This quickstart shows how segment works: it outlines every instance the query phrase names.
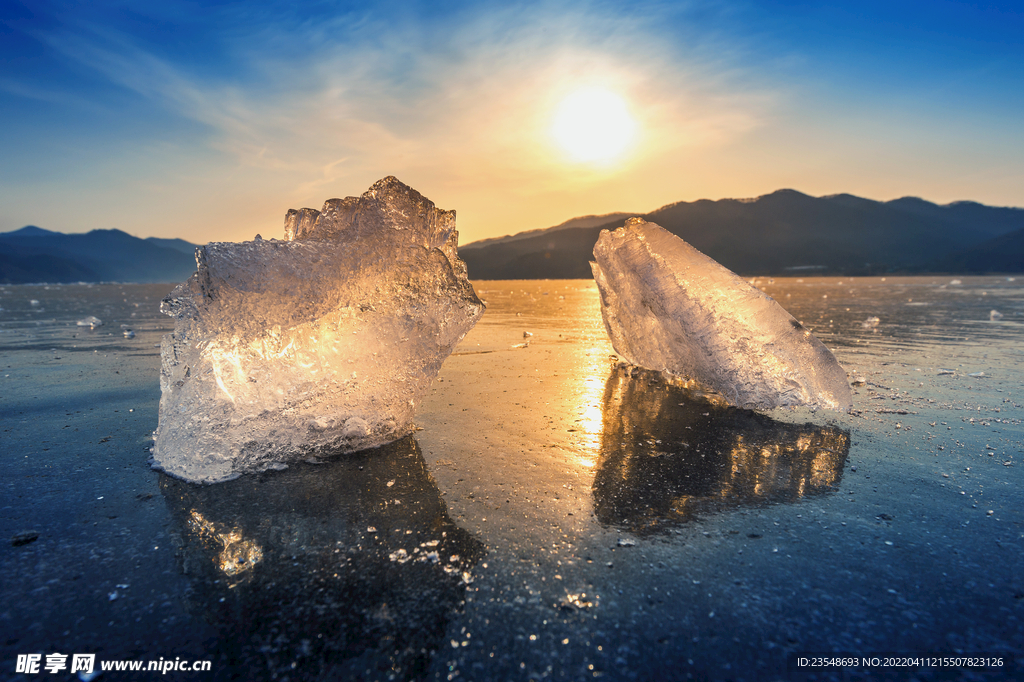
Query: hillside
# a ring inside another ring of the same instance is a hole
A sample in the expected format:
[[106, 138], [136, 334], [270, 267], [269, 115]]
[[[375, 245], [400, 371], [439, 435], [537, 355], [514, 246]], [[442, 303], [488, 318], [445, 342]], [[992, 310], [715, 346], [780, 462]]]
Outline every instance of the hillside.
[[28, 226], [12, 232], [0, 233], [0, 283], [24, 283], [39, 282], [60, 283], [84, 281], [173, 282], [185, 280], [195, 271], [194, 246], [180, 240], [140, 239], [119, 230], [96, 230], [82, 234], [65, 234], [42, 229], [34, 226]]
[[[970, 201], [939, 205], [911, 197], [882, 203], [845, 194], [816, 198], [791, 190], [781, 190], [752, 200], [723, 199], [673, 203], [643, 216], [667, 229], [731, 269], [745, 275], [813, 273], [854, 275], [879, 273], [941, 271], [974, 272], [1020, 271], [1020, 252], [1014, 261], [1014, 240], [992, 248], [1012, 250], [998, 259], [988, 259], [980, 252], [966, 261], [958, 256], [1024, 228], [1024, 209], [990, 207]], [[472, 279], [589, 278], [592, 249], [601, 230], [621, 227], [623, 220], [617, 217], [602, 225], [558, 227], [460, 246], [460, 255], [467, 263]]]

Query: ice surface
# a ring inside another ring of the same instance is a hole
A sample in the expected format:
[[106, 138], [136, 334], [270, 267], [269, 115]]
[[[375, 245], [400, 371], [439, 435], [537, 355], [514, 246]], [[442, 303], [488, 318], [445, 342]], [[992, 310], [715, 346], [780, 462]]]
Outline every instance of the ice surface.
[[391, 176], [377, 182], [361, 198], [329, 199], [322, 210], [289, 211], [284, 221], [287, 239], [210, 244], [197, 250], [198, 272], [166, 297], [161, 310], [177, 319], [174, 333], [163, 337], [160, 418], [153, 455], [153, 466], [186, 480], [213, 482], [281, 466], [289, 461], [365, 449], [393, 441], [412, 432], [414, 411], [446, 357], [480, 317], [484, 307], [469, 284], [464, 263], [458, 258], [454, 211], [445, 211]]
[[841, 410], [852, 406], [852, 396], [845, 372], [829, 350], [774, 300], [660, 226], [635, 217], [613, 232], [603, 230], [595, 246], [592, 267], [601, 296], [602, 314], [615, 351], [634, 364], [690, 379], [720, 394], [733, 405], [764, 409], [785, 406], [805, 405]]

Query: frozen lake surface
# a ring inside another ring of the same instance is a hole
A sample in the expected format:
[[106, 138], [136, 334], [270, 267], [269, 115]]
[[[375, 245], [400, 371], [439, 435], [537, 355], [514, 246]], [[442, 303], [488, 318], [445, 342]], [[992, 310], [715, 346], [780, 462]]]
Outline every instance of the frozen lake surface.
[[[0, 424], [5, 472], [0, 567], [1, 678], [14, 678], [17, 654], [95, 653], [98, 660], [211, 660], [210, 673], [170, 672], [176, 679], [559, 679], [1016, 679], [1024, 668], [1024, 282], [999, 278], [780, 278], [755, 282], [823, 341], [855, 378], [852, 414], [783, 410], [761, 413], [725, 408], [643, 372], [618, 366], [602, 324], [595, 284], [590, 281], [477, 282], [489, 310], [444, 365], [415, 420], [421, 431], [379, 451], [203, 487], [152, 472], [147, 463], [158, 408], [159, 339], [173, 325], [157, 308], [170, 285], [0, 286]], [[842, 655], [961, 655], [1002, 657], [1002, 668], [798, 671], [796, 657], [829, 652]], [[105, 322], [95, 329], [75, 325], [90, 314]]]

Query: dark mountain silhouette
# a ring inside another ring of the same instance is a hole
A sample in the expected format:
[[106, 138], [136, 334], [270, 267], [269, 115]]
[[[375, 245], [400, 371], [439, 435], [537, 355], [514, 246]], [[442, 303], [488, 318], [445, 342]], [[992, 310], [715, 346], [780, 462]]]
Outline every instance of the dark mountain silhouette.
[[929, 269], [938, 272], [964, 273], [975, 274], [1024, 272], [1024, 228], [986, 241], [978, 246], [953, 253], [932, 263]]
[[29, 225], [14, 231], [0, 234], [0, 236], [7, 237], [24, 237], [47, 236], [52, 236], [61, 235], [62, 233], [46, 230], [33, 225]]
[[[27, 226], [16, 231], [0, 234], [0, 283], [104, 281], [140, 282], [172, 282], [186, 280], [195, 269], [194, 246], [180, 240], [148, 240], [137, 238], [119, 230], [96, 230], [82, 234], [65, 234], [42, 229], [35, 226]], [[174, 242], [174, 245], [164, 245], [159, 242]]]
[[479, 248], [497, 243], [507, 243], [542, 236], [551, 232], [569, 228], [582, 228], [597, 227], [617, 222], [621, 223], [630, 217], [640, 215], [639, 213], [622, 212], [596, 215], [591, 215], [573, 218], [553, 227], [529, 230], [506, 236], [480, 240], [472, 243], [472, 248]]
[[169, 238], [147, 237], [146, 241], [161, 247], [175, 250], [188, 255], [194, 258], [195, 250], [197, 245], [179, 238]]
[[[1011, 252], [998, 261], [986, 258], [983, 249], [969, 260], [955, 260], [960, 255], [1005, 236], [1010, 240], [991, 248], [1015, 249], [1019, 263], [1022, 251], [1008, 235], [1024, 228], [1024, 209], [990, 207], [970, 201], [941, 205], [909, 197], [883, 203], [846, 194], [816, 198], [791, 190], [781, 190], [755, 199], [679, 202], [658, 209], [642, 217], [661, 225], [732, 270], [745, 275], [814, 273], [854, 275], [879, 273], [940, 271], [971, 272], [1022, 271], [1024, 267], [997, 267], [1015, 262]], [[574, 226], [572, 221], [555, 228], [468, 244], [458, 249], [474, 279], [590, 278], [589, 263], [599, 231], [620, 227], [624, 221], [617, 217], [603, 225]]]

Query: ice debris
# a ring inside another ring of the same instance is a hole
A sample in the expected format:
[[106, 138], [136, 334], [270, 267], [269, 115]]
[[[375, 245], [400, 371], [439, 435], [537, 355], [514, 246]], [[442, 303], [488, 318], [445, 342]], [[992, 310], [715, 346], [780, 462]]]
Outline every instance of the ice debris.
[[1003, 319], [1003, 314], [998, 311], [999, 310], [991, 309], [989, 315], [989, 319], [992, 321], [997, 321]]
[[843, 410], [852, 406], [852, 394], [845, 372], [828, 349], [771, 298], [662, 227], [634, 217], [614, 232], [603, 230], [595, 246], [592, 267], [601, 297], [601, 307], [605, 325], [617, 353], [633, 364], [683, 377], [713, 390], [736, 406], [765, 409], [801, 405]]
[[93, 329], [103, 325], [103, 321], [94, 316], [88, 316], [88, 317], [81, 319], [76, 322], [77, 326], [87, 326]]
[[447, 356], [483, 313], [483, 306], [468, 281], [465, 264], [458, 258], [454, 211], [443, 210], [392, 176], [380, 180], [359, 198], [328, 199], [321, 212], [306, 208], [285, 215], [285, 241], [261, 239], [242, 243], [212, 243], [197, 250], [198, 271], [164, 300], [161, 310], [176, 319], [175, 331], [163, 338], [160, 413], [152, 466], [189, 481], [214, 482], [275, 467], [278, 463], [362, 450], [391, 442], [412, 432], [414, 411]]

